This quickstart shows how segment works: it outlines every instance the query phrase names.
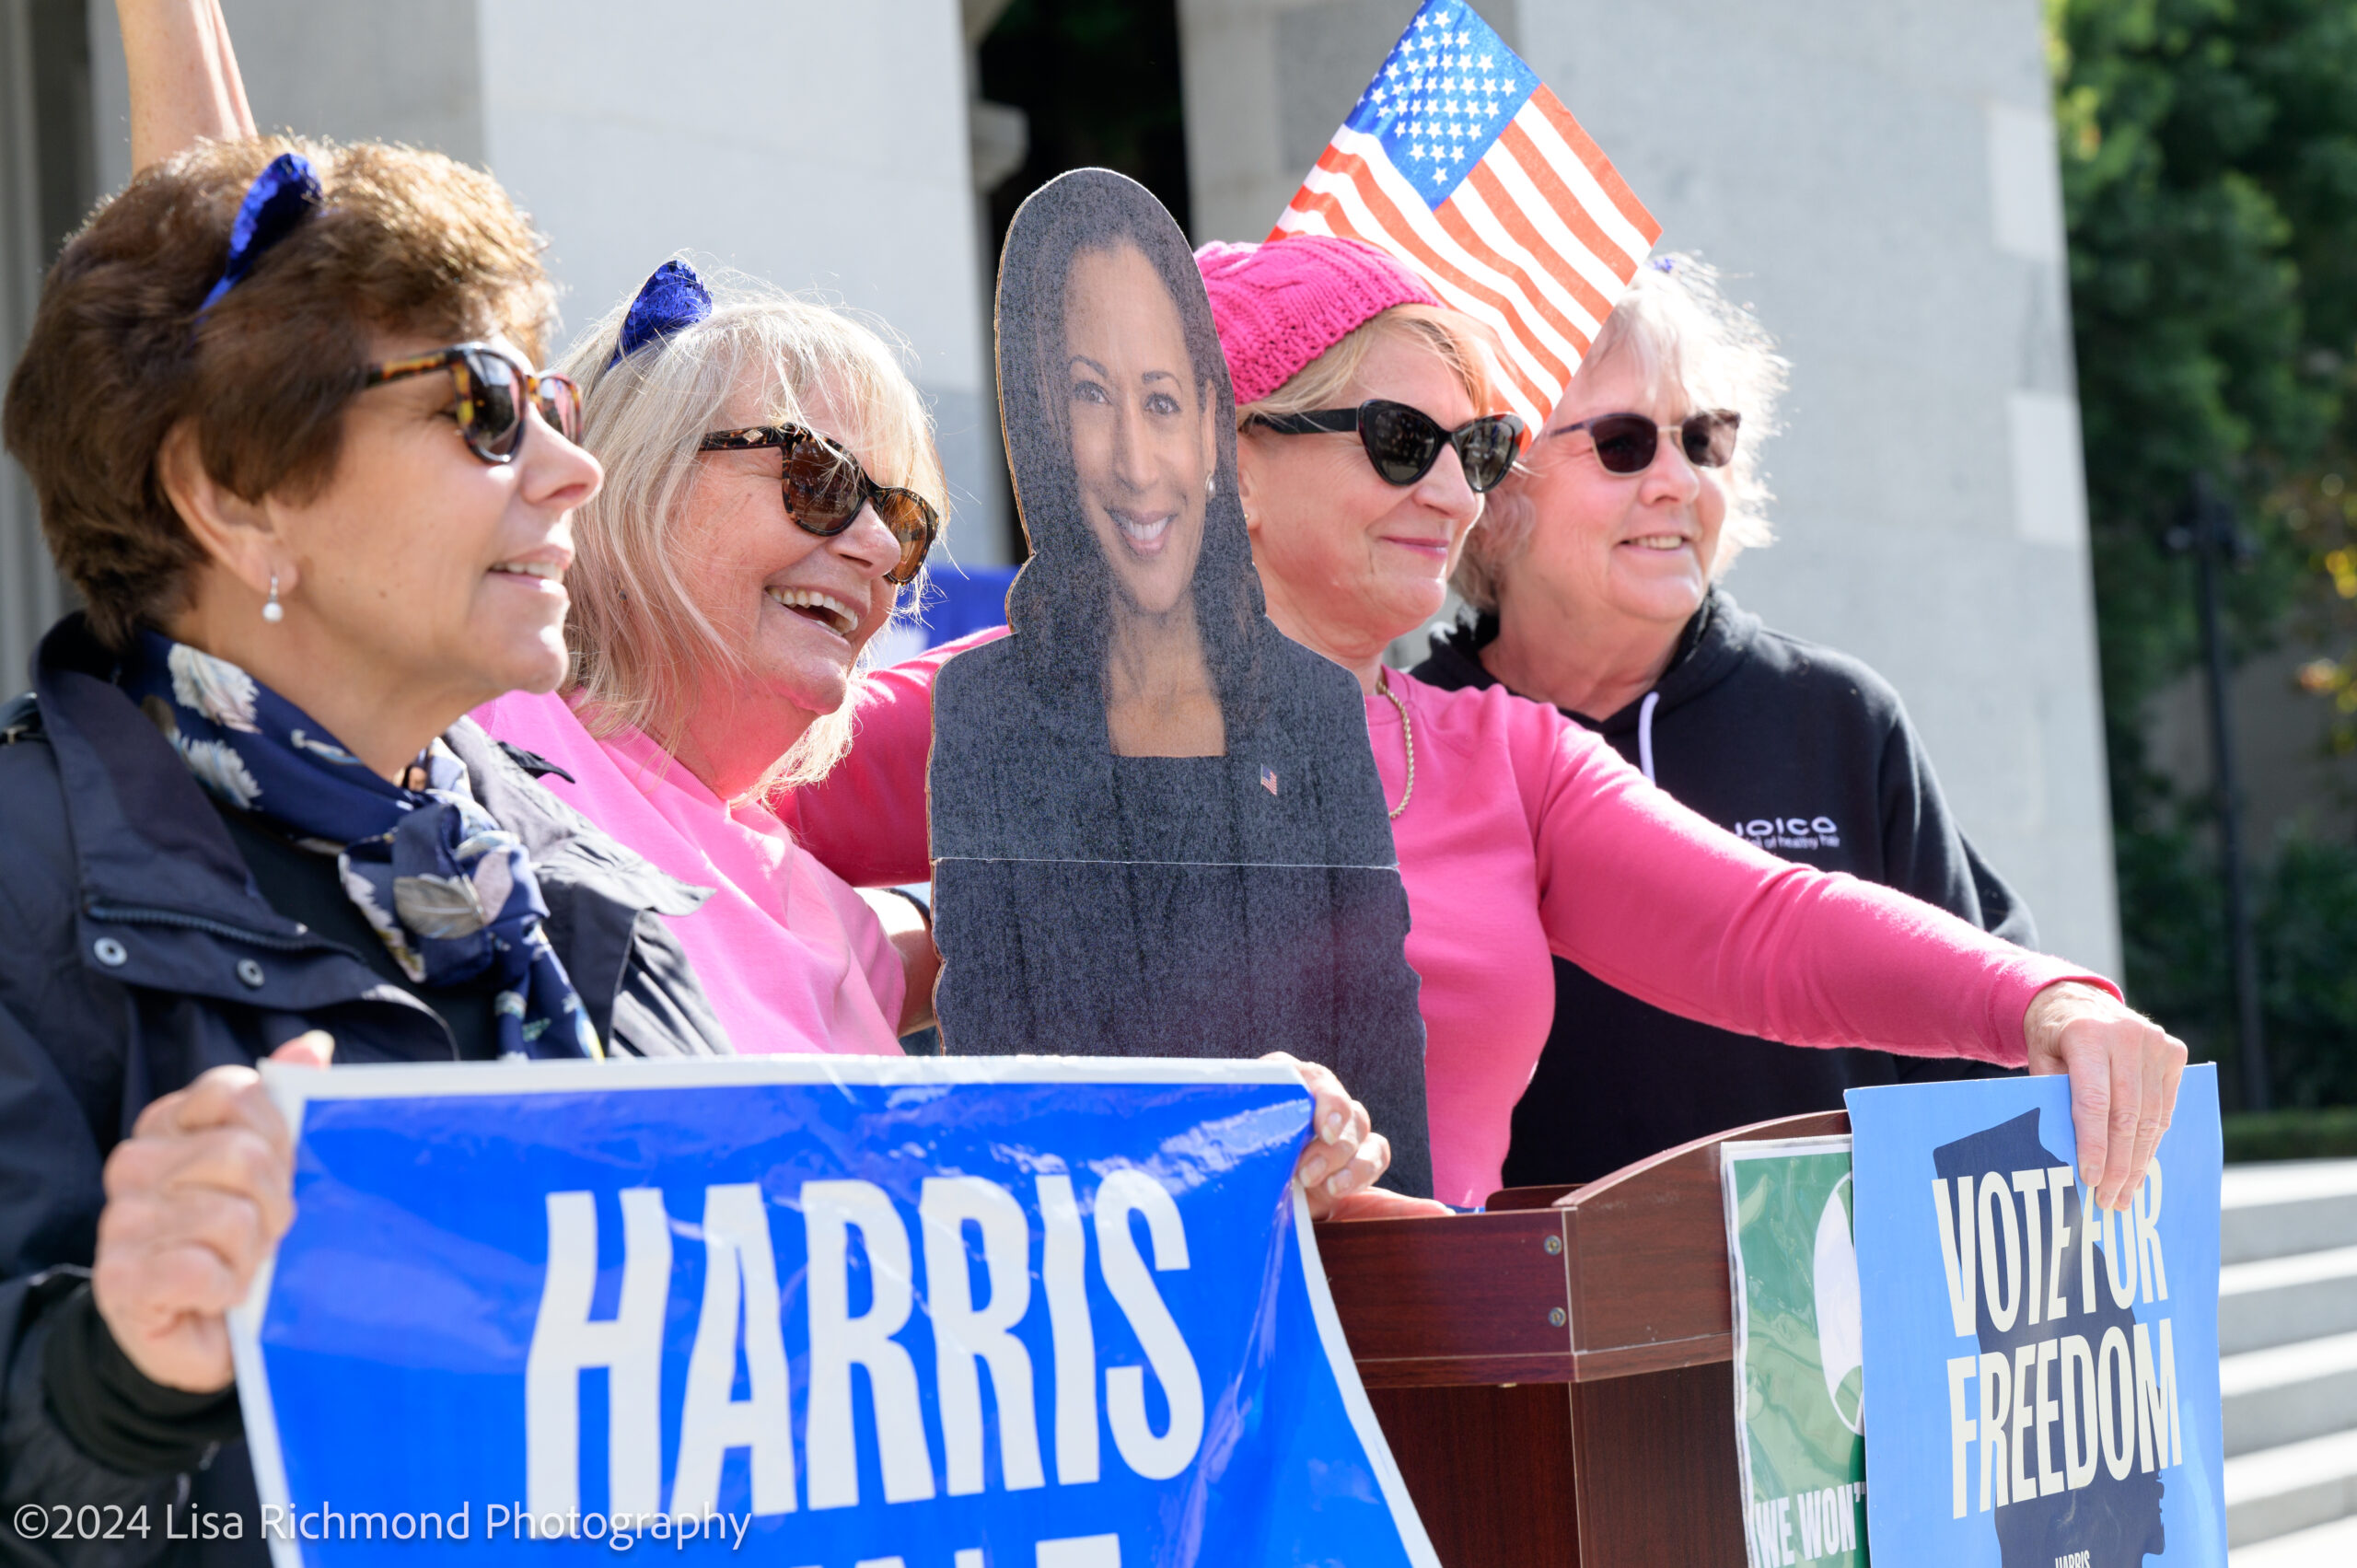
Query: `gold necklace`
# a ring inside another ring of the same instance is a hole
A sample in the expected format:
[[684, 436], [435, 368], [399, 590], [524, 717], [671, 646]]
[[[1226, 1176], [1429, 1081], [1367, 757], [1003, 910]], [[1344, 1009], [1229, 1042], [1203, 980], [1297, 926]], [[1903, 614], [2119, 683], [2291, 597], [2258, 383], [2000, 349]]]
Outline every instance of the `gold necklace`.
[[1404, 811], [1412, 795], [1415, 780], [1415, 761], [1413, 744], [1412, 725], [1404, 701], [1389, 688], [1386, 672], [1378, 671], [1377, 691], [1392, 704], [1401, 719], [1406, 759], [1406, 780], [1402, 796], [1399, 806], [1388, 810], [1389, 819], [1396, 820]]

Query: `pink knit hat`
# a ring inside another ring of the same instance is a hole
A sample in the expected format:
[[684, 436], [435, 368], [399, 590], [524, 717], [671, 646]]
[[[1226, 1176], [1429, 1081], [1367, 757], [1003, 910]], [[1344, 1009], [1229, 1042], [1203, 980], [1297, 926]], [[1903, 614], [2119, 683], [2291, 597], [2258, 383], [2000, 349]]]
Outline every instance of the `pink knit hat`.
[[1426, 285], [1401, 263], [1372, 245], [1353, 239], [1305, 234], [1255, 246], [1213, 242], [1195, 251], [1239, 406], [1265, 398], [1348, 333], [1387, 308], [1411, 303], [1437, 306], [1440, 302]]

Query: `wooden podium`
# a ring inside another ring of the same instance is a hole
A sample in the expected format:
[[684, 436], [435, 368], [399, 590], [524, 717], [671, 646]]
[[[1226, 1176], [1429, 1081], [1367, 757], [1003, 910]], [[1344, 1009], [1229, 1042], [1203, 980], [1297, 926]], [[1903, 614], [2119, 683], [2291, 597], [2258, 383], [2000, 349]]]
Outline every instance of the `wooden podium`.
[[1357, 1369], [1444, 1568], [1736, 1568], [1746, 1562], [1736, 1445], [1730, 1289], [1718, 1145], [1724, 1141], [1847, 1133], [1845, 1111], [1759, 1122], [1672, 1149], [1581, 1187], [1505, 1190], [1478, 1216], [1320, 1224], [1316, 1240]]

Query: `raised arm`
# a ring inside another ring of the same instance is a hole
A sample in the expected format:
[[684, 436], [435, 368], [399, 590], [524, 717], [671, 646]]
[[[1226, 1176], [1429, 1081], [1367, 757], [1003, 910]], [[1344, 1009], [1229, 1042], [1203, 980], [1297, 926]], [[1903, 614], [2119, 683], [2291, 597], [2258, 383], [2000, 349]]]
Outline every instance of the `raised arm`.
[[218, 0], [117, 0], [116, 7], [127, 61], [134, 169], [142, 169], [170, 157], [203, 138], [221, 140], [252, 136], [257, 132]]
[[2123, 1004], [2109, 981], [2063, 960], [2014, 947], [1946, 912], [1887, 888], [1783, 862], [1721, 830], [1652, 785], [1596, 739], [1566, 725], [1555, 733], [1542, 786], [1529, 796], [1538, 854], [1542, 918], [1554, 950], [1614, 986], [1666, 1009], [1720, 1027], [1805, 1046], [1869, 1046], [1908, 1054], [1962, 1056], [2071, 1076], [2080, 1174], [2106, 1207], [2122, 1207], [2133, 1191], [2171, 1115], [2186, 1048]]

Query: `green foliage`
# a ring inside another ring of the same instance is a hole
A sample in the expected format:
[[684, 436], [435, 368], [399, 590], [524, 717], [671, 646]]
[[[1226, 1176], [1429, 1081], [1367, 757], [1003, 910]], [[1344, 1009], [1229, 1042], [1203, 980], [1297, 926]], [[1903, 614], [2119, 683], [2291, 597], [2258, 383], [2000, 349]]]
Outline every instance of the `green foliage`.
[[2357, 1157], [2357, 1109], [2304, 1109], [2260, 1114], [2234, 1114], [2223, 1118], [2224, 1158], [2230, 1164], [2273, 1160]]
[[[2146, 761], [2143, 733], [2151, 699], [2198, 659], [2191, 562], [2167, 546], [2196, 473], [2210, 473], [2234, 503], [2256, 556], [2225, 585], [2231, 644], [2239, 654], [2298, 634], [2346, 646], [2357, 579], [2357, 497], [2343, 498], [2342, 474], [2357, 474], [2357, 0], [2049, 0], [2110, 771], [2131, 991], [2182, 1032], [2218, 1050], [2232, 1037], [2226, 949], [2200, 802], [2179, 798]], [[2305, 974], [2312, 941], [2293, 907], [2276, 901], [2267, 968]], [[2323, 660], [2307, 680], [2320, 693], [2354, 690], [2343, 665]], [[2342, 1010], [2341, 1051], [2357, 1051], [2357, 1007]], [[2277, 875], [2279, 899], [2316, 867], [2287, 865]]]
[[2258, 931], [2264, 959], [2264, 1021], [2271, 1074], [2280, 1102], [2298, 1106], [2337, 1105], [2357, 1107], [2357, 849], [2294, 840], [2281, 847], [2269, 878]]

